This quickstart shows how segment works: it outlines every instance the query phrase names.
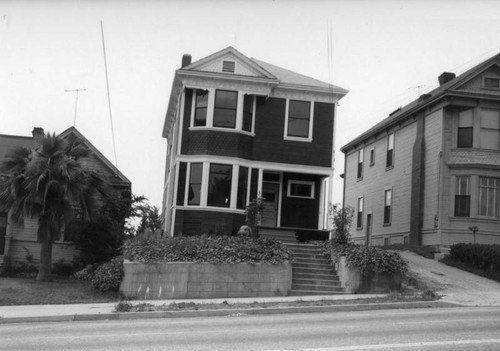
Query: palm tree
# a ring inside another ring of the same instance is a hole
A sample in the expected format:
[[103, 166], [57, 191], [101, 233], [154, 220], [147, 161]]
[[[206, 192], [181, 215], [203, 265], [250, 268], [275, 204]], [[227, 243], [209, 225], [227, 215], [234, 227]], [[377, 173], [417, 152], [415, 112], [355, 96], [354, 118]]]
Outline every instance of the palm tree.
[[49, 134], [44, 137], [39, 146], [33, 150], [21, 147], [11, 150], [7, 155], [7, 159], [0, 167], [0, 202], [6, 210], [10, 210], [10, 215], [13, 220], [19, 223], [23, 222], [24, 218], [38, 218], [38, 225], [37, 238], [41, 245], [39, 270], [36, 280], [51, 281], [52, 251], [53, 242], [58, 239], [63, 225], [71, 220], [76, 209], [85, 219], [90, 216], [99, 193], [105, 196], [105, 192], [102, 179], [95, 171], [85, 169], [80, 159], [89, 156], [89, 151], [80, 140], [75, 137], [70, 137], [66, 140], [54, 134]]

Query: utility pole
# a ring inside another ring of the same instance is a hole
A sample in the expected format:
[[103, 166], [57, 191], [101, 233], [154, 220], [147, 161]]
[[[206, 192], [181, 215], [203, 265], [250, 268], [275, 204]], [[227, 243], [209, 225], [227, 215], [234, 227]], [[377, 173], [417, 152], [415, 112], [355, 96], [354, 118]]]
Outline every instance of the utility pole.
[[86, 91], [86, 89], [65, 89], [65, 92], [69, 92], [76, 93], [75, 96], [76, 96], [75, 101], [74, 118], [73, 127], [77, 126], [76, 125], [77, 110], [79, 94], [80, 91]]

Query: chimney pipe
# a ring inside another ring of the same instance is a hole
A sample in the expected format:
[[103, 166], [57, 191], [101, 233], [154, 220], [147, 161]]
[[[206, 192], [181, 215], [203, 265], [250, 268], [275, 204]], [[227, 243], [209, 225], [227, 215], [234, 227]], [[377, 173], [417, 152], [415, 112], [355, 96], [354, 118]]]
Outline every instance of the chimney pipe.
[[440, 86], [456, 78], [456, 76], [454, 73], [448, 72], [443, 72], [438, 78], [439, 84]]
[[45, 136], [44, 131], [44, 129], [40, 127], [34, 127], [32, 131], [33, 138], [38, 145], [41, 145], [44, 137]]
[[181, 68], [183, 68], [191, 64], [191, 60], [192, 58], [190, 54], [184, 54], [182, 58], [182, 61]]

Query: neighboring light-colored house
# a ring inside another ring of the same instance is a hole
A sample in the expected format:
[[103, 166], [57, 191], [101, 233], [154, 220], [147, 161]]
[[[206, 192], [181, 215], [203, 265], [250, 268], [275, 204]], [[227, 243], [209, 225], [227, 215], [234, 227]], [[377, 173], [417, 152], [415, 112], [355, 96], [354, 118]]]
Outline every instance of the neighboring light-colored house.
[[[341, 148], [345, 155], [344, 192], [344, 204], [354, 207], [356, 213], [353, 223], [353, 237], [357, 242], [378, 245], [404, 243], [445, 247], [461, 242], [500, 243], [500, 55], [496, 55], [457, 77], [452, 73], [446, 72], [439, 76], [439, 87], [409, 104], [393, 112], [384, 120]], [[477, 232], [473, 233], [472, 227], [477, 227]]]
[[335, 113], [336, 102], [348, 92], [344, 89], [243, 55], [232, 47], [229, 47], [191, 64], [191, 55], [184, 55], [181, 68], [176, 70], [162, 134], [167, 140], [167, 153], [163, 203], [164, 229], [168, 235], [214, 233], [234, 234], [244, 222], [246, 205], [260, 194], [265, 199], [261, 223], [263, 227], [290, 229], [291, 235], [297, 228], [316, 230], [325, 228], [326, 219], [324, 204], [332, 200], [328, 185], [333, 178], [333, 160]]
[[[26, 254], [33, 254], [34, 262], [38, 262], [40, 254], [40, 245], [37, 241], [37, 230], [38, 226], [36, 218], [25, 218], [23, 225], [19, 225], [13, 222], [8, 218], [8, 214], [0, 212], [0, 268], [7, 259], [10, 263], [22, 262], [26, 262]], [[98, 171], [109, 185], [116, 191], [131, 191], [131, 182], [108, 160], [74, 127], [70, 127], [59, 135], [65, 138], [73, 134], [85, 143], [84, 144], [91, 150], [91, 157], [83, 159], [81, 162], [87, 167]], [[16, 147], [24, 147], [32, 149], [37, 148], [36, 138], [43, 137], [44, 133], [43, 128], [34, 128], [32, 137], [5, 135], [0, 135], [0, 162], [4, 161], [7, 153], [12, 149]], [[62, 232], [59, 240], [54, 243], [53, 248], [53, 262], [64, 259], [66, 263], [71, 263], [78, 252], [71, 239]]]

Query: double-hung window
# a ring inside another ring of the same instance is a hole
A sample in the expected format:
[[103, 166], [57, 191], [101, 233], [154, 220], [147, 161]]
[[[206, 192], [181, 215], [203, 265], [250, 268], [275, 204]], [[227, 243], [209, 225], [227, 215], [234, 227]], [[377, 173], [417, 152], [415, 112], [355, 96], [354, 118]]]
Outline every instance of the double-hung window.
[[199, 126], [206, 126], [207, 120], [208, 97], [208, 90], [203, 90], [197, 89], [195, 92], [195, 103], [194, 122], [194, 126], [198, 127]]
[[239, 169], [238, 183], [237, 204], [237, 208], [240, 209], [246, 209], [247, 202], [248, 186], [249, 168], [247, 167], [240, 166]]
[[232, 165], [218, 164], [210, 164], [209, 180], [208, 185], [208, 190], [207, 205], [217, 207], [230, 207], [231, 190], [232, 176]]
[[370, 151], [370, 166], [373, 166], [375, 163], [375, 148], [371, 148]]
[[481, 117], [480, 124], [480, 136], [479, 143], [481, 148], [487, 149], [500, 150], [500, 110], [492, 110], [482, 109], [480, 117]]
[[255, 96], [253, 95], [246, 94], [244, 95], [243, 104], [243, 108], [242, 129], [244, 131], [251, 132], [252, 130], [253, 119], [255, 100]]
[[216, 90], [213, 120], [213, 127], [230, 128], [236, 128], [237, 103], [238, 97], [238, 92], [236, 91]]
[[470, 217], [470, 177], [466, 176], [456, 176], [455, 197], [455, 206], [454, 213], [455, 217]]
[[358, 151], [358, 156], [357, 173], [357, 177], [358, 179], [362, 179], [363, 175], [363, 165], [364, 151], [365, 150], [361, 149], [359, 150]]
[[363, 197], [359, 197], [358, 199], [358, 203], [357, 220], [357, 228], [362, 228], [363, 224], [363, 215], [364, 199]]
[[393, 167], [394, 163], [394, 133], [392, 133], [388, 135], [387, 140], [387, 145], [386, 164], [386, 168]]
[[391, 224], [391, 220], [392, 200], [392, 189], [387, 189], [389, 190], [385, 190], [384, 201], [384, 210], [383, 225], [387, 225]]
[[469, 148], [473, 147], [473, 109], [469, 109], [464, 111], [459, 112], [458, 120], [457, 139], [457, 148]]
[[307, 101], [289, 100], [288, 103], [288, 111], [287, 120], [286, 135], [287, 137], [311, 139], [311, 128], [310, 124], [311, 120], [311, 102]]
[[202, 179], [203, 163], [191, 163], [190, 173], [188, 199], [188, 205], [200, 205], [201, 189], [202, 183]]
[[479, 177], [479, 215], [486, 217], [500, 218], [499, 207], [500, 209], [499, 187], [500, 183], [500, 179], [493, 178]]

